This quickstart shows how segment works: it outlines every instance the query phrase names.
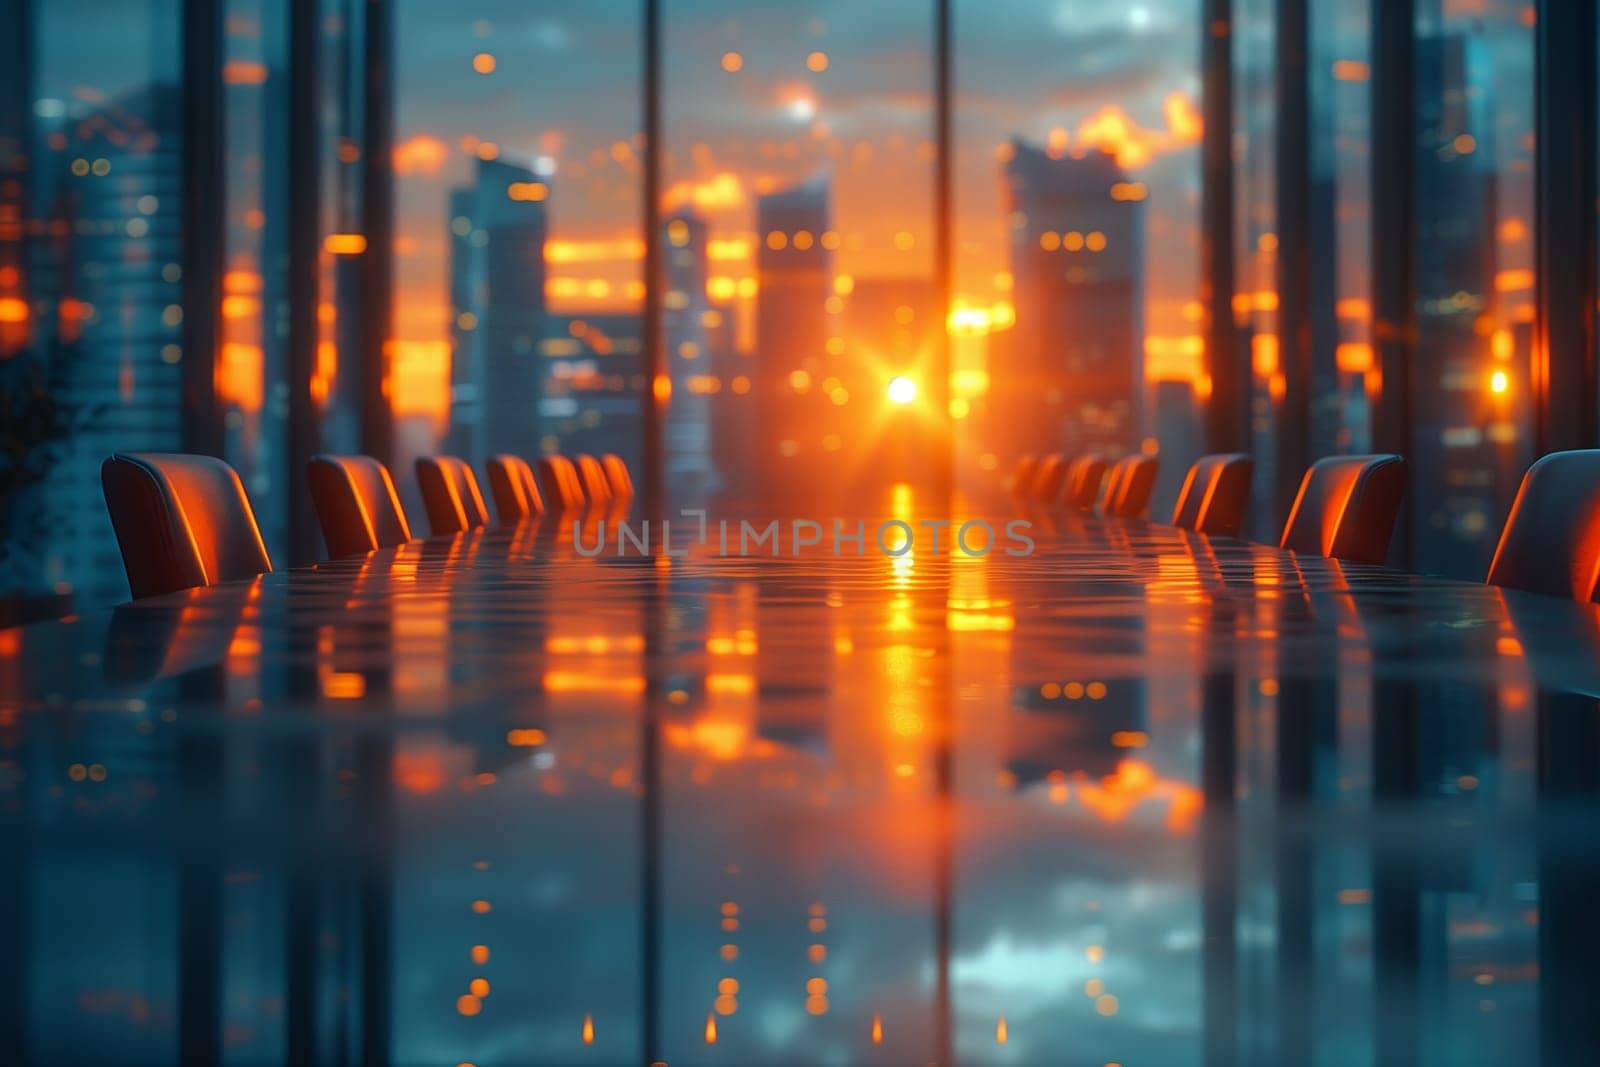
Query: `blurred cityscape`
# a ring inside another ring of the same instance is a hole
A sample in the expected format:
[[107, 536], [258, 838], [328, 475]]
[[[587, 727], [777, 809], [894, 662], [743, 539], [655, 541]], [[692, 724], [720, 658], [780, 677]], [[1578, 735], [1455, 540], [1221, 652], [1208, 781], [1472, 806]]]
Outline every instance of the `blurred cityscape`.
[[[929, 194], [931, 143], [914, 131], [930, 115], [924, 68], [915, 63], [861, 100], [846, 94], [835, 130], [824, 89], [850, 49], [820, 17], [801, 21], [804, 80], [774, 75], [780, 136], [717, 143], [701, 129], [721, 109], [754, 114], [758, 103], [735, 94], [685, 118], [664, 151], [668, 185], [660, 208], [662, 381], [646, 381], [636, 119], [613, 95], [594, 98], [592, 130], [576, 115], [531, 136], [492, 140], [488, 128], [527, 129], [522, 94], [496, 90], [454, 145], [441, 129], [473, 120], [459, 97], [400, 82], [396, 302], [390, 394], [399, 432], [395, 468], [440, 448], [468, 456], [613, 451], [638, 464], [643, 397], [668, 397], [662, 447], [671, 498], [749, 503], [764, 494], [817, 493], [926, 474], [917, 443], [953, 430], [959, 482], [990, 482], [1022, 452], [1143, 449], [1163, 457], [1158, 514], [1201, 444], [1200, 415], [1209, 392], [1196, 297], [1197, 118], [1191, 65], [1172, 64], [1117, 102], [1090, 86], [1068, 104], [1033, 109], [1076, 121], [1013, 116], [1015, 134], [967, 130], [990, 106], [958, 85], [955, 288], [949, 308], [936, 307]], [[7, 96], [31, 101], [8, 157], [0, 328], [9, 374], [41, 361], [58, 375], [76, 419], [50, 473], [12, 517], [6, 539], [12, 567], [90, 606], [123, 598], [120, 562], [99, 498], [98, 463], [113, 450], [180, 448], [182, 325], [180, 96], [174, 80], [139, 81], [110, 94], [73, 81], [57, 90], [30, 84], [26, 64], [4, 73]], [[1531, 323], [1526, 146], [1505, 131], [1527, 117], [1497, 95], [1504, 63], [1481, 22], [1443, 21], [1418, 40], [1419, 364], [1414, 370], [1413, 502], [1421, 569], [1478, 577], [1526, 454]], [[285, 51], [261, 11], [227, 20], [228, 236], [216, 378], [229, 458], [246, 478], [273, 552], [286, 553], [286, 167], [280, 153]], [[1375, 381], [1361, 247], [1365, 191], [1350, 192], [1367, 118], [1339, 95], [1367, 77], [1343, 27], [1318, 38], [1328, 77], [1312, 179], [1315, 243], [1329, 252], [1312, 264], [1315, 451], [1366, 451]], [[328, 197], [315, 384], [326, 451], [359, 447], [353, 330], [361, 252], [353, 104], [336, 95], [328, 119]], [[1271, 538], [1280, 517], [1272, 492], [1276, 402], [1281, 396], [1271, 209], [1250, 199], [1269, 125], [1257, 127], [1249, 37], [1241, 41], [1240, 276], [1234, 310], [1255, 371], [1256, 535]], [[669, 66], [669, 119], [700, 86], [743, 84], [765, 57], [698, 40]], [[458, 58], [466, 80], [505, 79], [514, 56], [493, 53], [505, 23], [452, 17], [475, 42]], [[1187, 21], [1157, 4], [1122, 32], [1162, 54], [1194, 38]], [[438, 15], [401, 2], [400, 49], [430, 60]], [[943, 330], [950, 348], [948, 411], [927, 402]], [[330, 19], [330, 44], [349, 49], [361, 27]], [[904, 102], [893, 120], [862, 113], [885, 97]], [[597, 10], [563, 25], [580, 36], [603, 18]], [[161, 36], [161, 15], [146, 11], [144, 33]]]

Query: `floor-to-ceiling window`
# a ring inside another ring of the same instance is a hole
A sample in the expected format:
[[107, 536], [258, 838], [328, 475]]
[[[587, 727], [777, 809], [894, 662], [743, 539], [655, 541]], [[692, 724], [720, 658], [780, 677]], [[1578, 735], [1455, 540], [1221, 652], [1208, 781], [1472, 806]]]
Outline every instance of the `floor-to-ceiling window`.
[[[635, 0], [560, 2], [395, 0], [394, 307], [389, 400], [396, 420], [395, 477], [405, 497], [415, 491], [411, 457], [448, 450], [480, 466], [490, 454], [619, 453], [636, 471], [641, 460], [644, 399], [643, 6]], [[418, 841], [399, 850], [395, 950], [403, 966], [426, 978], [395, 990], [395, 1057], [458, 1062], [464, 1048], [495, 1044], [550, 1063], [591, 1051], [597, 1060], [637, 1060], [644, 1038], [639, 999], [639, 882], [630, 853], [615, 844], [636, 834], [637, 725], [591, 716], [594, 694], [643, 693], [637, 620], [595, 606], [592, 593], [575, 586], [549, 594], [572, 599], [560, 627], [544, 637], [545, 671], [522, 706], [500, 709], [515, 727], [494, 726], [493, 738], [555, 734], [570, 709], [575, 730], [601, 740], [605, 773], [577, 772], [562, 788], [539, 794], [457, 792], [454, 780], [493, 781], [495, 769], [473, 765], [475, 744], [449, 731], [418, 732], [397, 749], [397, 803]], [[438, 814], [463, 803], [483, 813], [485, 827], [504, 822], [498, 803], [511, 803], [544, 843], [520, 860], [487, 841], [449, 843], [450, 866], [435, 864], [428, 835], [443, 829]], [[532, 976], [495, 963], [535, 943], [546, 967], [570, 976], [562, 996], [542, 996]], [[450, 618], [440, 627], [425, 608], [416, 618], [396, 616], [396, 630], [410, 639], [449, 643], [457, 630], [481, 627], [482, 620]], [[497, 897], [483, 885], [526, 862], [526, 892]], [[480, 917], [491, 910], [517, 928], [509, 943], [494, 941]], [[574, 909], [604, 901], [612, 916], [596, 927], [578, 923]], [[429, 699], [425, 677], [397, 685], [402, 701]], [[599, 794], [604, 816], [575, 815], [574, 798]]]
[[1020, 452], [1160, 450], [1162, 470], [1154, 511], [1169, 507], [1188, 461], [1201, 449], [1199, 411], [1209, 393], [1199, 303], [1199, 35], [1194, 5], [1159, 1], [1122, 6], [1036, 2], [1001, 5], [957, 2], [954, 11], [955, 289], [951, 314], [956, 401], [970, 392], [972, 452], [1009, 465]]
[[[321, 50], [318, 163], [321, 171], [318, 227], [321, 237], [318, 255], [316, 313], [316, 349], [309, 393], [320, 411], [320, 447], [335, 454], [360, 451], [362, 370], [358, 329], [360, 301], [360, 258], [364, 245], [361, 180], [369, 164], [363, 153], [363, 62], [366, 28], [366, 5], [357, 0], [321, 0]], [[397, 152], [394, 163], [398, 170], [404, 158]]]
[[[830, 486], [919, 473], [905, 441], [952, 429], [960, 477], [980, 488], [1027, 450], [1161, 451], [1160, 513], [1200, 443], [1199, 416], [1209, 394], [1198, 270], [1200, 27], [1191, 6], [1152, 1], [1107, 10], [1074, 3], [952, 4], [951, 291], [939, 282], [936, 4], [817, 2], [799, 9], [693, 0], [661, 2], [660, 145], [644, 144], [644, 7], [637, 3], [440, 5], [394, 0], [396, 137], [389, 160], [365, 155], [370, 4], [321, 0], [318, 286], [310, 386], [322, 448], [352, 452], [362, 445], [362, 278], [368, 250], [364, 179], [394, 169], [394, 303], [386, 399], [400, 428], [392, 461], [409, 496], [409, 459], [426, 451], [613, 452], [642, 462], [645, 397], [659, 402], [661, 469], [675, 498], [742, 493], [756, 470], [801, 472]], [[1373, 432], [1384, 388], [1373, 317], [1370, 4], [1310, 0], [1307, 186], [1311, 360], [1307, 457], [1397, 446], [1412, 460], [1411, 561], [1428, 570], [1479, 576], [1533, 443], [1532, 7], [1524, 2], [1418, 2], [1409, 71], [1415, 95], [1415, 353], [1403, 443]], [[58, 377], [70, 440], [39, 451], [50, 476], [10, 513], [5, 586], [69, 590], [86, 606], [122, 596], [117, 550], [95, 486], [94, 466], [115, 448], [182, 448], [183, 306], [180, 4], [154, 0], [125, 6], [26, 4], [32, 26], [3, 75], [9, 113], [0, 141], [37, 150], [8, 154], [6, 196], [25, 221], [0, 243], [0, 339], [10, 380], [39, 367]], [[218, 62], [224, 117], [215, 380], [216, 447], [240, 469], [279, 562], [290, 553], [291, 295], [287, 289], [291, 55], [287, 0], [226, 0]], [[1248, 433], [1258, 459], [1254, 532], [1269, 535], [1282, 518], [1274, 483], [1286, 371], [1277, 285], [1285, 254], [1278, 207], [1275, 3], [1239, 0], [1232, 29], [1235, 170], [1234, 315], [1250, 354]], [[660, 242], [659, 380], [647, 382], [645, 248]], [[643, 203], [645, 168], [660, 165], [660, 201]]]
[[1363, 453], [1371, 447], [1369, 376], [1373, 366], [1370, 254], [1372, 220], [1370, 212], [1370, 40], [1366, 5], [1333, 0], [1311, 0], [1308, 59], [1311, 121], [1310, 168], [1313, 375], [1312, 394], [1312, 454]]
[[1269, 537], [1274, 517], [1279, 413], [1276, 405], [1284, 396], [1285, 383], [1279, 323], [1278, 236], [1276, 149], [1277, 115], [1275, 0], [1238, 0], [1234, 9], [1233, 59], [1234, 91], [1235, 290], [1232, 313], [1250, 355], [1248, 443], [1256, 458], [1252, 514], [1255, 532]]
[[641, 454], [640, 405], [644, 384], [641, 84], [641, 9], [639, 3], [614, 0], [577, 5], [494, 2], [454, 5], [398, 0], [397, 12], [395, 290], [390, 399], [397, 422], [396, 467], [409, 469], [409, 456], [447, 449], [477, 460], [492, 453], [616, 452], [636, 466]]
[[1412, 377], [1413, 561], [1421, 569], [1472, 578], [1482, 577], [1523, 470], [1532, 457], [1529, 373], [1533, 322], [1533, 8], [1520, 0], [1468, 3], [1418, 2], [1414, 59], [1416, 119], [1416, 366]]
[[761, 481], [809, 491], [908, 476], [921, 467], [912, 442], [926, 422], [948, 417], [927, 404], [939, 368], [942, 315], [934, 284], [933, 7], [923, 2], [777, 4], [678, 0], [664, 4], [664, 195], [663, 364], [673, 386], [663, 432], [668, 485], [684, 493], [719, 486], [745, 496]]
[[[0, 492], [0, 596], [57, 590], [88, 606], [126, 597], [121, 560], [99, 493], [99, 466], [107, 454], [118, 449], [174, 450], [181, 447], [183, 362], [210, 355], [182, 349], [182, 125], [177, 0], [83, 0], [72, 5], [7, 6], [7, 62], [0, 64], [7, 108], [0, 219], [0, 383], [7, 483]], [[47, 950], [12, 962], [43, 1003], [77, 996], [80, 990], [124, 990], [146, 984], [157, 1003], [176, 992], [175, 973], [150, 974], [140, 957], [172, 935], [175, 879], [168, 864], [106, 856], [74, 861], [57, 854], [38, 867], [28, 898], [38, 902], [27, 920], [27, 941]], [[30, 1028], [30, 1049], [41, 1059], [167, 1060], [177, 1055], [174, 1031], [131, 1009], [106, 1013], [106, 1027], [91, 1033], [55, 1015]], [[15, 479], [18, 445], [30, 451], [27, 477]], [[83, 956], [81, 968], [50, 968], [62, 954]], [[94, 763], [82, 773], [104, 777], [104, 764]], [[120, 1003], [148, 1008], [149, 1002], [129, 997]]]
[[19, 95], [29, 112], [11, 117], [29, 161], [17, 178], [24, 245], [6, 266], [8, 338], [2, 374], [14, 393], [49, 397], [29, 410], [37, 419], [8, 425], [7, 432], [38, 458], [37, 479], [1, 509], [7, 529], [0, 559], [7, 591], [71, 593], [79, 604], [101, 604], [126, 596], [121, 560], [99, 493], [99, 465], [113, 450], [178, 450], [181, 441], [183, 360], [210, 356], [182, 350], [182, 126], [177, 0], [86, 2], [72, 5], [34, 4], [31, 32], [18, 44], [30, 63], [12, 66], [0, 78], [32, 77]]
[[[1203, 449], [1203, 408], [1209, 393], [1200, 296], [1200, 30], [1197, 4], [1156, 0], [1120, 5], [1039, 0], [1001, 4], [958, 0], [953, 5], [954, 291], [950, 315], [955, 384], [970, 388], [964, 469], [996, 482], [1021, 453], [1098, 451], [1111, 457], [1138, 450], [1160, 454], [1161, 478], [1151, 514], [1168, 514], [1188, 463]], [[1024, 885], [1021, 910], [1039, 923], [1008, 921], [981, 907], [957, 908], [950, 954], [953, 1047], [962, 1063], [1035, 1062], [1066, 1056], [1096, 1063], [1170, 1059], [1168, 1040], [1200, 1024], [1200, 954], [1189, 954], [1159, 982], [1119, 967], [1108, 943], [1135, 944], [1197, 922], [1198, 886], [1181, 878], [1151, 880], [1138, 912], [1098, 891], [1124, 845], [1091, 829], [1102, 821], [1152, 826], [1159, 814], [1112, 812], [1095, 804], [1094, 786], [1076, 811], [1064, 805], [1071, 783], [1160, 782], [1156, 789], [1192, 796], [1199, 740], [1173, 717], [1186, 696], [1057, 672], [1030, 655], [1025, 619], [996, 626], [994, 646], [953, 657], [957, 669], [981, 656], [1015, 671], [1010, 734], [998, 752], [962, 735], [952, 776], [962, 797], [1030, 795], [1038, 802], [1027, 817], [959, 836], [951, 864], [960, 899], [982, 899], [1007, 884]], [[1033, 820], [1076, 819], [1092, 842], [1070, 857], [1033, 857], [1022, 843], [1039, 830]], [[1139, 751], [1085, 741], [1065, 725], [1092, 703], [1096, 723], [1140, 723]], [[1175, 858], [1193, 854], [1193, 823], [1179, 813], [1141, 846]], [[974, 574], [968, 601], [998, 615], [1010, 612]], [[1131, 625], [1119, 650], [1144, 650], [1147, 636]], [[1151, 655], [1187, 655], [1187, 650], [1166, 646]]]
[[287, 157], [281, 149], [287, 115], [287, 9], [282, 0], [229, 0], [225, 7], [222, 67], [226, 134], [222, 295], [215, 381], [222, 422], [223, 457], [236, 467], [254, 503], [268, 550], [282, 559], [286, 554], [288, 480], [283, 476], [287, 438], [287, 384], [283, 324], [286, 312]]

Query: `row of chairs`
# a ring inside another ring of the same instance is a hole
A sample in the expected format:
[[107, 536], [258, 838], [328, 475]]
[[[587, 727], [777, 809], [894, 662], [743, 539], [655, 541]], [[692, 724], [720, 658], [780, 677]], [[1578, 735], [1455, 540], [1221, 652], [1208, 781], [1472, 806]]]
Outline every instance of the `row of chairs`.
[[[1280, 537], [1280, 547], [1334, 558], [1380, 563], [1387, 554], [1389, 540], [1404, 497], [1406, 478], [1405, 460], [1394, 455], [1328, 457], [1310, 466], [1305, 475]], [[1036, 503], [1064, 505], [1086, 511], [1098, 509], [1101, 515], [1138, 518], [1145, 514], [1159, 465], [1154, 457], [1131, 455], [1111, 468], [1102, 493], [1101, 479], [1107, 472], [1106, 462], [1090, 454], [1069, 461], [1058, 453], [1039, 459], [1027, 455], [1020, 460], [1013, 481], [1014, 492]], [[1253, 460], [1243, 453], [1202, 456], [1188, 471], [1171, 518], [1172, 525], [1208, 535], [1236, 536], [1242, 526], [1253, 474]]]
[[[153, 453], [117, 453], [102, 464], [102, 488], [135, 599], [260, 575], [273, 569], [248, 496], [236, 471], [222, 460], [210, 456]], [[388, 468], [370, 456], [315, 455], [307, 465], [310, 490], [330, 559], [362, 554], [412, 541], [411, 528]], [[499, 522], [509, 527], [550, 510], [566, 513], [624, 505], [635, 489], [625, 461], [615, 455], [544, 456], [537, 461], [538, 473], [520, 456], [491, 456], [485, 467]], [[490, 518], [475, 473], [465, 461], [453, 456], [429, 456], [416, 460], [416, 475], [433, 536], [446, 535], [486, 526]]]
[[[1486, 584], [1590, 602], [1600, 600], [1600, 449], [1550, 453], [1536, 461], [1525, 474], [1504, 525], [1486, 576]], [[1406, 494], [1407, 463], [1395, 454], [1326, 457], [1314, 463], [1304, 475], [1279, 540], [1280, 548], [1354, 562], [1380, 563], [1387, 557], [1391, 535]], [[1058, 454], [1039, 459], [1024, 455], [1013, 477], [1013, 493], [1028, 501], [1093, 510], [1098, 495], [1101, 515], [1143, 518], [1150, 490], [1128, 491], [1130, 470], [1154, 484], [1155, 459], [1136, 456], [1119, 461], [1101, 496], [1099, 481], [1106, 468], [1102, 460], [1086, 456], [1069, 461]], [[1253, 474], [1252, 457], [1239, 453], [1203, 456], [1189, 469], [1170, 520], [1174, 526], [1210, 536], [1237, 537], [1242, 528]], [[1124, 470], [1121, 487], [1114, 472]]]
[[1101, 514], [1109, 516], [1143, 517], [1160, 468], [1156, 457], [1139, 454], [1129, 455], [1111, 465], [1095, 454], [1085, 454], [1070, 460], [1057, 452], [1040, 458], [1029, 455], [1020, 460], [1012, 483], [1018, 496], [1048, 504], [1062, 504], [1083, 511], [1093, 511], [1098, 503]]

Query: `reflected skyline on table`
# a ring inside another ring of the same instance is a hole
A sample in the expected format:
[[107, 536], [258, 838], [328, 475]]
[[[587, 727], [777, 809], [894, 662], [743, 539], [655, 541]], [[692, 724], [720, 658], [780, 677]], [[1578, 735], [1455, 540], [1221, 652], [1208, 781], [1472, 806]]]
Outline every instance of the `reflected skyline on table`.
[[[1536, 708], [1568, 665], [1553, 615], [1592, 609], [1482, 589], [1471, 610], [1494, 623], [1463, 639], [1461, 591], [1394, 620], [1382, 587], [1418, 579], [1260, 549], [1069, 516], [1073, 528], [1029, 560], [940, 556], [781, 559], [583, 560], [526, 532], [482, 532], [84, 618], [45, 649], [13, 630], [0, 650], [5, 828], [24, 878], [10, 883], [28, 949], [5, 994], [35, 1059], [68, 1054], [166, 1058], [179, 1042], [213, 1039], [233, 1063], [383, 1046], [396, 1062], [641, 1062], [646, 1041], [667, 1062], [971, 1061], [1200, 1062], [1204, 1050], [1313, 1048], [1325, 1059], [1370, 1058], [1392, 1024], [1381, 997], [1410, 996], [1409, 1041], [1439, 1061], [1552, 1041], [1536, 1010], [1553, 946], [1541, 950], [1536, 839]], [[1235, 746], [1226, 804], [1210, 792], [1220, 722]], [[1429, 634], [1478, 650], [1473, 666], [1430, 667]], [[1202, 933], [1204, 910], [1224, 900], [1234, 920], [1226, 954]], [[66, 691], [42, 692], [29, 681], [74, 658], [87, 666]], [[1202, 996], [1202, 974], [1228, 974], [1233, 1013]], [[1548, 822], [1566, 856], [1587, 856], [1587, 834]], [[1227, 881], [1202, 861], [1221, 840], [1238, 856]], [[1316, 1007], [1295, 1031], [1291, 996]]]

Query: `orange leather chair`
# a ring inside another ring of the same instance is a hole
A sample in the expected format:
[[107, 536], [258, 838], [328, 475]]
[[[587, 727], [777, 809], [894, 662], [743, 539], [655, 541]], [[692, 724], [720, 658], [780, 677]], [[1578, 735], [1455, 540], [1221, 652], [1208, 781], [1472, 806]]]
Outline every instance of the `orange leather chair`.
[[589, 454], [579, 454], [574, 460], [587, 503], [592, 506], [608, 504], [612, 498], [612, 491], [604, 469], [599, 460]]
[[431, 533], [435, 536], [453, 534], [487, 525], [487, 510], [475, 476], [469, 466], [459, 458], [451, 456], [418, 457], [414, 466], [429, 519]]
[[1025, 497], [1030, 494], [1039, 461], [1033, 454], [1026, 454], [1019, 459], [1013, 474], [1011, 485], [1011, 493], [1017, 497]]
[[520, 457], [507, 453], [489, 457], [486, 464], [488, 479], [500, 525], [511, 526], [544, 512], [545, 507], [531, 467]]
[[1102, 509], [1104, 516], [1144, 517], [1159, 469], [1159, 461], [1154, 457], [1136, 453], [1124, 457], [1114, 466], [1108, 479]]
[[1407, 475], [1405, 460], [1397, 455], [1329, 456], [1316, 462], [1307, 470], [1285, 525], [1279, 546], [1293, 551], [1355, 562], [1381, 563], [1386, 558], [1392, 531], [1404, 500]]
[[346, 456], [318, 454], [309, 461], [307, 469], [310, 490], [330, 559], [360, 555], [382, 548], [398, 546], [412, 540], [411, 532], [393, 481], [386, 467], [376, 459], [364, 455]]
[[1050, 453], [1042, 459], [1034, 473], [1031, 491], [1027, 495], [1034, 500], [1047, 503], [1055, 503], [1059, 500], [1068, 471], [1068, 466], [1064, 457], [1058, 453]]
[[631, 475], [625, 462], [621, 457], [613, 453], [606, 453], [600, 458], [613, 498], [620, 501], [630, 499], [636, 494]]
[[1212, 536], [1237, 536], [1242, 526], [1253, 473], [1253, 460], [1245, 453], [1206, 455], [1197, 460], [1189, 470], [1175, 506], [1172, 522], [1177, 527]]
[[1595, 601], [1600, 570], [1600, 449], [1555, 452], [1538, 459], [1526, 472], [1513, 503], [1488, 572], [1487, 584], [1585, 601]]
[[210, 456], [152, 453], [116, 453], [103, 462], [101, 474], [104, 497], [121, 551], [132, 596], [140, 598], [253, 577], [273, 570], [249, 500], [238, 474], [224, 461]]
[[576, 468], [569, 458], [559, 455], [541, 456], [537, 461], [538, 481], [539, 487], [548, 506], [559, 511], [569, 511], [582, 510], [585, 505], [584, 489]]
[[1106, 461], [1097, 455], [1087, 454], [1078, 457], [1069, 464], [1064, 493], [1064, 503], [1080, 510], [1093, 510], [1107, 469]]

